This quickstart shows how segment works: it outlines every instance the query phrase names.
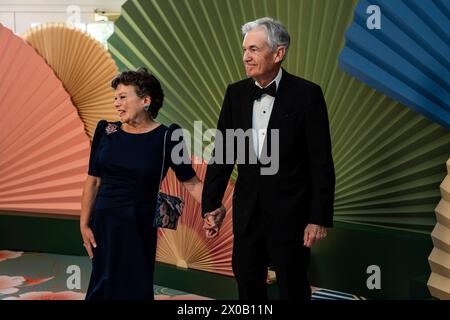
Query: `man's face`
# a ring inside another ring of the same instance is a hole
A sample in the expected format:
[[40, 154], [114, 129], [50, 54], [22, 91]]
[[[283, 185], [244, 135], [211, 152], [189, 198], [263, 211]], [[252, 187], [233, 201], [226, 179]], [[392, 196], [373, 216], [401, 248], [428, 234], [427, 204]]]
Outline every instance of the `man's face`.
[[259, 28], [255, 28], [247, 33], [244, 38], [243, 45], [243, 60], [245, 67], [247, 76], [252, 78], [258, 81], [260, 79], [264, 79], [276, 73], [278, 69], [278, 63], [281, 62], [284, 52], [284, 47], [278, 47], [276, 51], [273, 52], [267, 41], [268, 37], [265, 29]]

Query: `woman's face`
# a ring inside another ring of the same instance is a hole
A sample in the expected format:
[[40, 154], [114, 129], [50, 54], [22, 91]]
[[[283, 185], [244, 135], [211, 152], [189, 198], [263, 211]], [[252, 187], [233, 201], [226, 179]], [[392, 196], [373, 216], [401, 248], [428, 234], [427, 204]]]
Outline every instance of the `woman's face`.
[[144, 105], [150, 105], [151, 101], [150, 97], [139, 98], [136, 93], [134, 85], [127, 85], [119, 84], [115, 91], [115, 100], [114, 105], [119, 114], [120, 120], [123, 123], [127, 123], [135, 121], [143, 116], [147, 113], [144, 109]]

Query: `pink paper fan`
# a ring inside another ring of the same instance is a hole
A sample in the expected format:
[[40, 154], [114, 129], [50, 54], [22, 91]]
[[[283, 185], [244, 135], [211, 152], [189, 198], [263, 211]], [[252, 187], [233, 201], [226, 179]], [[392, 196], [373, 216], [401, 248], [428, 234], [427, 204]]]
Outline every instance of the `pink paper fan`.
[[[233, 243], [232, 226], [232, 197], [235, 185], [230, 182], [227, 187], [224, 197], [223, 204], [227, 209], [227, 213], [217, 238], [211, 239], [207, 239], [204, 232], [200, 206], [177, 179], [173, 171], [169, 171], [161, 186], [162, 191], [174, 195], [182, 197], [185, 201], [185, 206], [176, 231], [165, 229], [159, 229], [158, 240], [157, 261], [176, 265], [179, 267], [189, 268], [233, 276], [231, 264], [232, 248]], [[206, 163], [192, 165], [198, 176], [203, 182], [206, 172]]]
[[78, 115], [69, 95], [65, 90], [61, 82], [44, 60], [35, 50], [22, 39], [0, 24], [0, 111], [2, 115], [0, 122], [0, 210], [9, 212], [13, 211], [78, 215], [80, 210], [81, 195], [84, 181], [86, 176], [90, 145], [89, 139], [84, 130], [84, 126]]

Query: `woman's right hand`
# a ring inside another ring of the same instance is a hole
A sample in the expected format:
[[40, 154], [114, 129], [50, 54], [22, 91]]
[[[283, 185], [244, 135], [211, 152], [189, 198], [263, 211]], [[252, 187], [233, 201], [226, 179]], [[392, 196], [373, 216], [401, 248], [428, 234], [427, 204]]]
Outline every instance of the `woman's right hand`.
[[93, 251], [92, 247], [96, 249], [97, 246], [93, 233], [90, 227], [86, 226], [81, 226], [80, 229], [83, 241], [83, 244], [88, 254], [91, 259], [93, 258]]

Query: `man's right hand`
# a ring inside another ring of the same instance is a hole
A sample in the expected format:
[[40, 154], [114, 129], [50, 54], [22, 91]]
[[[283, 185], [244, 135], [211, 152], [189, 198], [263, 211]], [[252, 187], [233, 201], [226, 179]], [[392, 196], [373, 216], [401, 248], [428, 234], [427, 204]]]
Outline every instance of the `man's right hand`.
[[218, 236], [220, 227], [221, 227], [223, 221], [226, 213], [226, 208], [222, 205], [221, 207], [211, 212], [209, 212], [205, 215], [203, 228], [205, 231], [207, 239], [208, 238], [214, 238]]

